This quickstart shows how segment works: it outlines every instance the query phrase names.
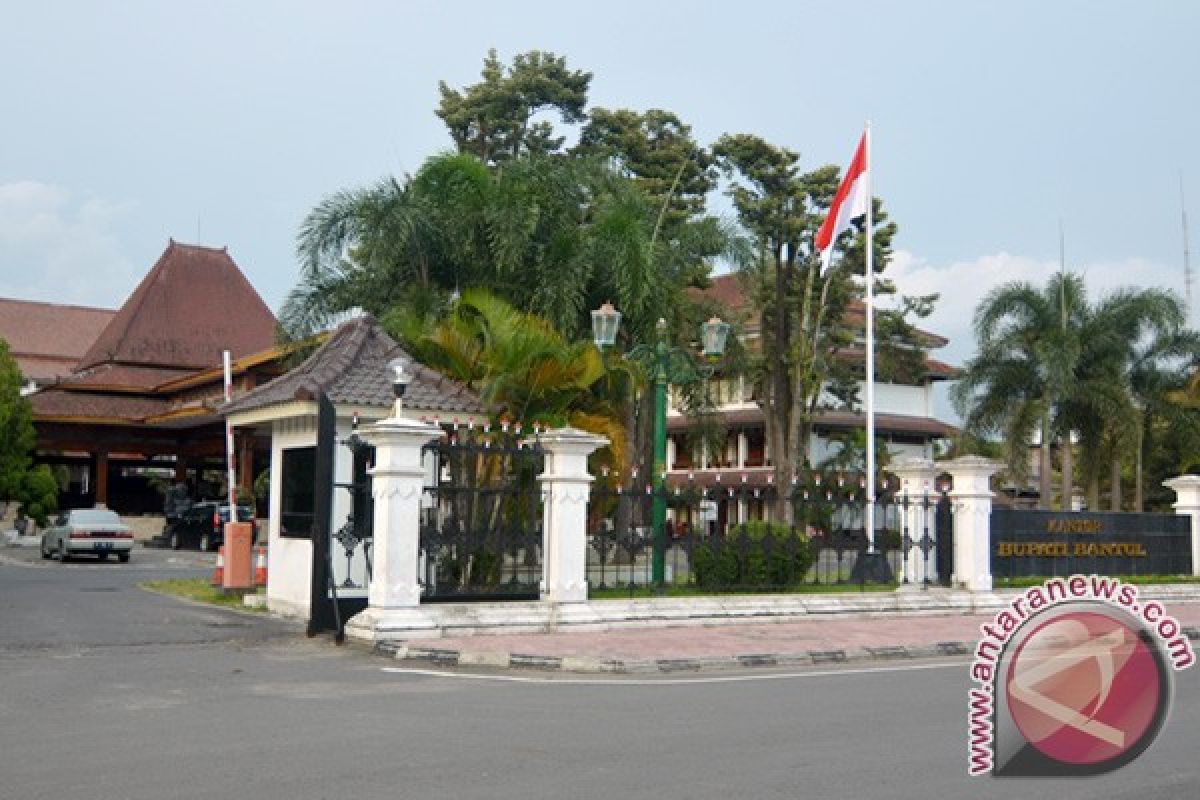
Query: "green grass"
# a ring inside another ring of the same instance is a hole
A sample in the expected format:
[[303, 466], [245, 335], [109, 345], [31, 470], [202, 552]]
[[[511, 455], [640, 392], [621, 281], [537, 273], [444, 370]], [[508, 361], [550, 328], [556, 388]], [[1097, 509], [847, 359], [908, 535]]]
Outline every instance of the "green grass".
[[682, 585], [665, 586], [660, 590], [650, 586], [595, 588], [589, 588], [589, 599], [595, 600], [664, 597], [684, 597], [749, 595], [768, 594], [825, 594], [894, 591], [898, 585], [893, 583], [884, 584], [874, 583], [861, 584], [855, 583], [844, 583], [840, 584], [807, 584], [775, 590], [763, 588], [716, 592], [692, 586]]
[[190, 578], [186, 579], [171, 579], [150, 581], [140, 584], [141, 588], [157, 593], [180, 597], [197, 602], [234, 609], [265, 612], [266, 608], [254, 608], [244, 605], [243, 598], [244, 592], [238, 591], [227, 593], [221, 588], [211, 586], [208, 578]]
[[[1174, 575], [1116, 575], [1111, 577], [1119, 579], [1122, 583], [1139, 585], [1156, 584], [1189, 584], [1200, 583], [1200, 576]], [[1054, 576], [1043, 576], [1041, 577], [1022, 577], [1004, 578], [994, 577], [994, 588], [1025, 588], [1042, 585], [1046, 580], [1051, 580]], [[1070, 576], [1057, 576], [1065, 578]]]

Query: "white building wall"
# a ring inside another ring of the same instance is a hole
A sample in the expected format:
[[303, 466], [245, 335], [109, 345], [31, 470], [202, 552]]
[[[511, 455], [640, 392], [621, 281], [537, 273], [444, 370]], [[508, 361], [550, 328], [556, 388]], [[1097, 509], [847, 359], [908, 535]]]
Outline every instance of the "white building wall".
[[312, 545], [308, 540], [286, 538], [280, 537], [281, 521], [282, 470], [284, 449], [315, 446], [316, 440], [315, 417], [300, 417], [274, 421], [272, 431], [268, 531], [269, 536], [267, 604], [269, 610], [286, 615], [308, 618], [310, 611], [310, 582], [312, 563]]

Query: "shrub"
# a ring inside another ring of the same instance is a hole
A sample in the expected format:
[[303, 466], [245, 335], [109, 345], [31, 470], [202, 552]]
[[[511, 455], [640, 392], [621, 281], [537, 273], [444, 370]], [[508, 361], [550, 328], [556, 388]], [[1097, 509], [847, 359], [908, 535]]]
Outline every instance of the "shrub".
[[777, 523], [756, 521], [733, 526], [725, 537], [711, 539], [694, 550], [693, 565], [697, 586], [706, 589], [739, 588], [783, 588], [799, 584], [816, 558], [808, 538], [800, 529]]

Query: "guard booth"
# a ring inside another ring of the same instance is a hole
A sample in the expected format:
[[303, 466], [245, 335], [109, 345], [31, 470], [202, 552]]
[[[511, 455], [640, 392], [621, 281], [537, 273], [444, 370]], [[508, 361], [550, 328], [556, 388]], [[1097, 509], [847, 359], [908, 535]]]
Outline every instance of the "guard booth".
[[[456, 422], [482, 427], [486, 420], [482, 403], [468, 387], [414, 362], [368, 314], [350, 321], [324, 337], [324, 341], [301, 365], [220, 408], [234, 427], [270, 439], [267, 607], [273, 612], [308, 620], [310, 632], [332, 630], [366, 605], [373, 553], [370, 481], [371, 450], [357, 432], [391, 414], [395, 402], [387, 365], [397, 358], [408, 360], [410, 379], [402, 413], [411, 419], [435, 421], [449, 432]], [[435, 481], [435, 467], [431, 461], [429, 483]]]

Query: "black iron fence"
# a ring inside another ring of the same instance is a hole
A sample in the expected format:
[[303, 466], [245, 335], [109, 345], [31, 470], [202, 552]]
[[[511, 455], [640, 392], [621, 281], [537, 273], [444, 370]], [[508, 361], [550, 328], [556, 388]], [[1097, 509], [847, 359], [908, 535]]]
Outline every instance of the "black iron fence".
[[[949, 580], [952, 564], [949, 503], [943, 495], [897, 496], [885, 488], [875, 501], [874, 541], [866, 535], [864, 493], [856, 478], [786, 488], [782, 502], [775, 487], [686, 485], [667, 488], [659, 495], [667, 507], [667, 520], [657, 548], [661, 551], [663, 584], [670, 589], [706, 593], [801, 590], [807, 585], [861, 585], [873, 582], [928, 585]], [[654, 563], [656, 540], [652, 517], [655, 492], [652, 488], [613, 487], [602, 482], [592, 492], [589, 514], [588, 580], [591, 591], [633, 592], [655, 584]]]
[[528, 444], [519, 430], [465, 427], [424, 448], [424, 457], [428, 478], [421, 505], [420, 562], [424, 601], [537, 599], [542, 577], [542, 491], [537, 477], [543, 470], [544, 455], [539, 447]]

